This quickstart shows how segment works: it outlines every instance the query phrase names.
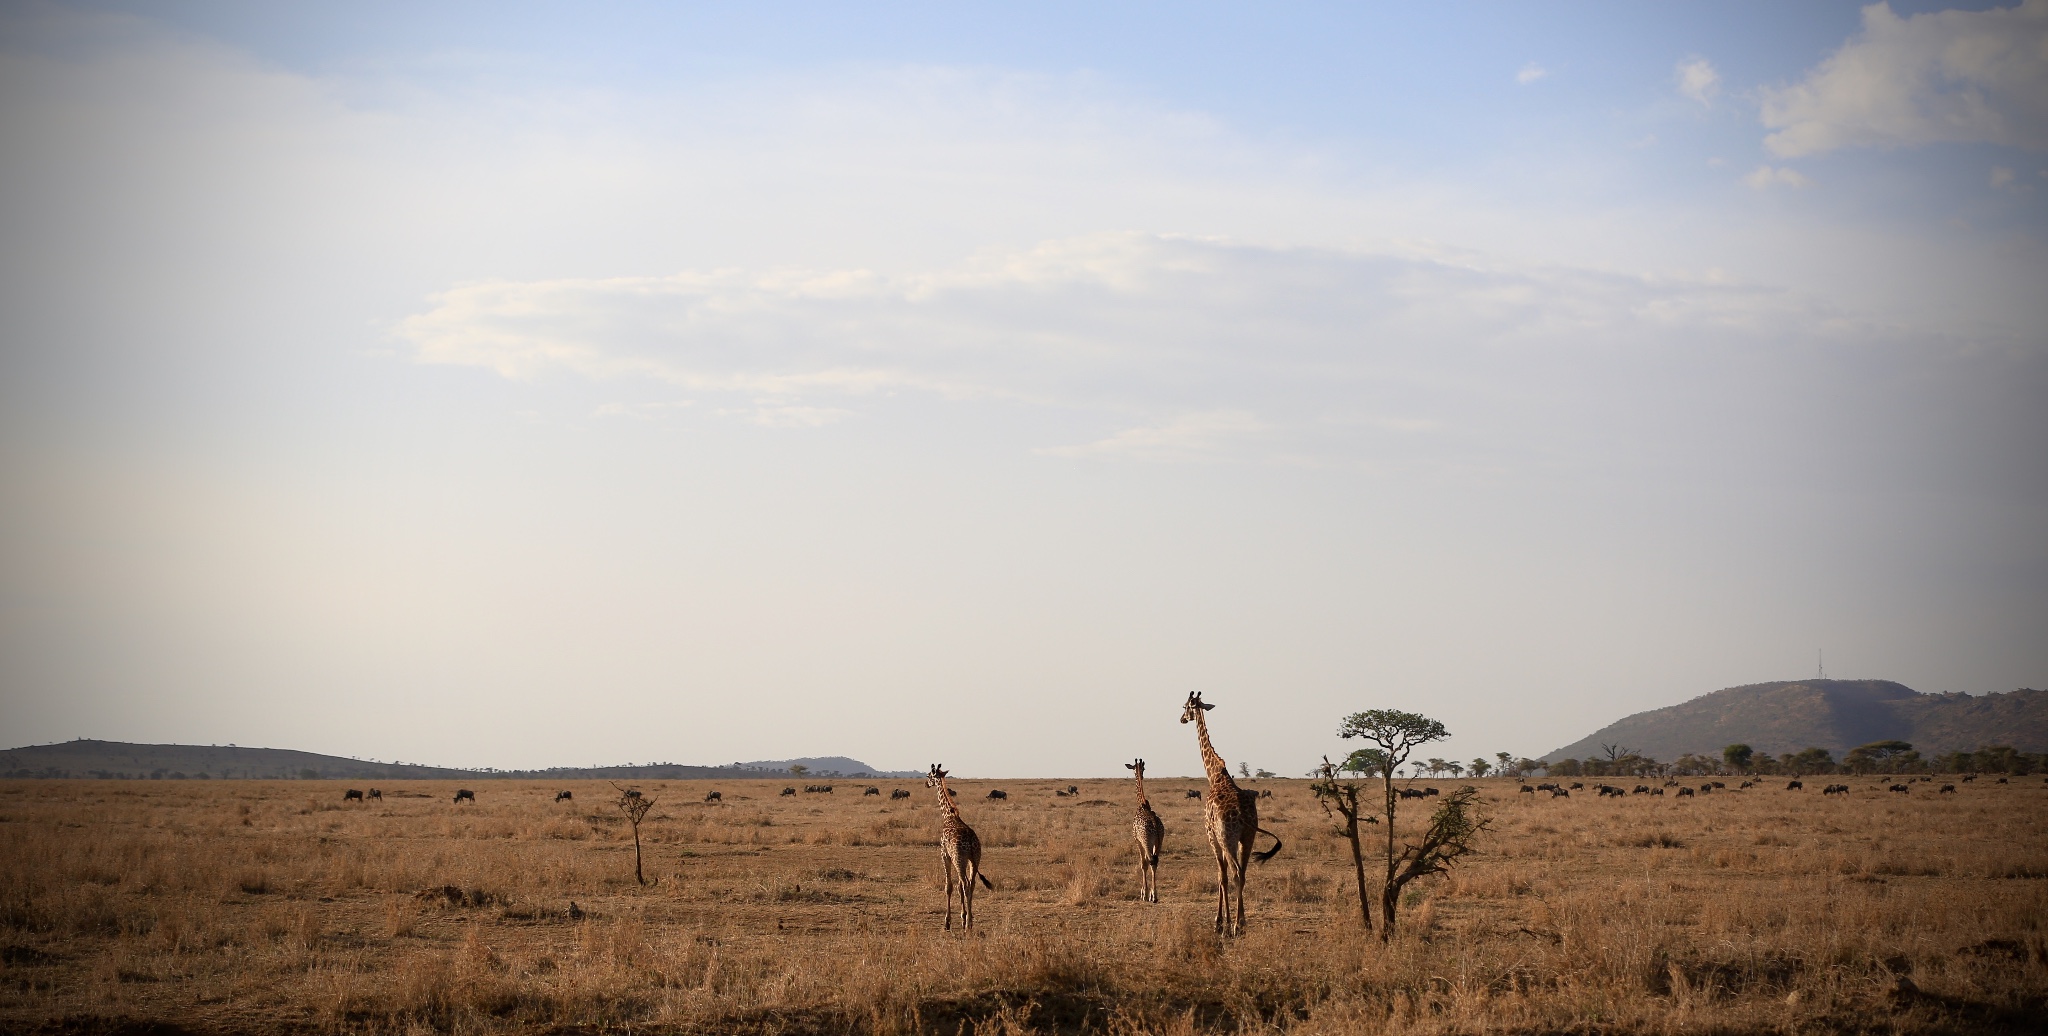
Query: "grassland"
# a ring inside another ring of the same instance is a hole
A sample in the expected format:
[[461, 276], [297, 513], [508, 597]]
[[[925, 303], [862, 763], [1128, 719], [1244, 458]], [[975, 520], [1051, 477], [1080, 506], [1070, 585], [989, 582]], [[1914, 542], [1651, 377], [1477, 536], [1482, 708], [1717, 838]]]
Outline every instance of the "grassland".
[[1054, 781], [958, 782], [965, 816], [981, 833], [995, 890], [978, 897], [979, 930], [943, 932], [934, 800], [917, 782], [885, 781], [878, 799], [841, 780], [832, 795], [779, 796], [781, 782], [650, 782], [640, 786], [659, 803], [644, 828], [652, 886], [632, 882], [632, 843], [602, 784], [569, 785], [480, 783], [476, 805], [451, 805], [452, 784], [385, 785], [382, 803], [343, 804], [343, 784], [305, 781], [21, 781], [0, 783], [0, 1029], [28, 1032], [758, 1032], [763, 1033], [2040, 1032], [2048, 1011], [2048, 790], [2038, 777], [1890, 795], [1857, 778], [1847, 799], [1769, 787], [1688, 799], [1519, 796], [1511, 782], [1479, 781], [1492, 822], [1481, 857], [1417, 886], [1400, 935], [1388, 946], [1358, 927], [1347, 852], [1302, 781], [1274, 781], [1261, 818], [1288, 844], [1249, 881], [1251, 932], [1226, 944], [1211, 932], [1213, 872], [1188, 781], [1150, 781], [1168, 832], [1159, 906], [1138, 902], [1128, 781], [1087, 781], [1069, 798]]

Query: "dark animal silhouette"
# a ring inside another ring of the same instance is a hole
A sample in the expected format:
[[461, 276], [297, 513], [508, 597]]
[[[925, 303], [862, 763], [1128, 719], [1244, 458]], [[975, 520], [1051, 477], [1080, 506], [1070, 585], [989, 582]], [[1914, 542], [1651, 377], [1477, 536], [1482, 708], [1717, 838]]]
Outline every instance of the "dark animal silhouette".
[[784, 797], [792, 797], [797, 795], [797, 790], [793, 787], [786, 787], [781, 791], [780, 795]]
[[893, 789], [890, 795], [890, 800], [895, 800], [911, 798], [911, 794], [907, 789]]
[[1939, 788], [1939, 793], [1944, 794], [1954, 794], [1957, 790], [1955, 785], [1951, 784], [1944, 784]]
[[368, 791], [367, 797], [370, 800], [382, 801], [381, 789], [373, 788]]
[[1803, 782], [1795, 779], [1788, 782], [1785, 790], [1803, 790]]
[[1696, 794], [1693, 788], [1682, 786], [1677, 789], [1677, 797], [1692, 797]]
[[871, 786], [863, 790], [863, 797], [872, 796], [881, 796], [880, 788]]
[[2008, 784], [2008, 779], [2003, 777], [1997, 779], [1996, 784]]
[[1569, 790], [1562, 788], [1554, 788], [1551, 793], [1553, 798], [1564, 797], [1570, 797]]
[[722, 802], [722, 793], [717, 790], [708, 791], [704, 799], [705, 802]]
[[1192, 799], [1198, 799], [1202, 797], [1202, 792], [1197, 789], [1188, 789], [1184, 797]]
[[459, 789], [455, 794], [453, 799], [454, 803], [458, 804], [464, 801], [475, 802], [475, 796], [474, 792], [468, 789]]
[[558, 803], [564, 801], [573, 801], [573, 793], [567, 790], [559, 791], [554, 801]]
[[1910, 788], [1905, 784], [1895, 784], [1890, 786], [1888, 790], [1895, 793], [1905, 794], [1910, 792]]
[[1533, 794], [1536, 789], [1533, 787], [1525, 784], [1519, 787], [1518, 792], [1519, 793]]
[[1838, 794], [1846, 795], [1850, 793], [1850, 789], [1848, 786], [1839, 784], [1830, 784], [1824, 787], [1822, 794], [1825, 796], [1830, 796]]
[[1007, 793], [999, 789], [991, 789], [987, 796], [988, 799], [995, 800], [1007, 800]]
[[1570, 790], [1583, 790], [1584, 785], [1580, 782], [1573, 782], [1570, 786]]
[[833, 785], [808, 785], [803, 788], [805, 793], [833, 793]]
[[349, 789], [345, 792], [344, 801], [364, 801], [364, 793], [356, 789]]

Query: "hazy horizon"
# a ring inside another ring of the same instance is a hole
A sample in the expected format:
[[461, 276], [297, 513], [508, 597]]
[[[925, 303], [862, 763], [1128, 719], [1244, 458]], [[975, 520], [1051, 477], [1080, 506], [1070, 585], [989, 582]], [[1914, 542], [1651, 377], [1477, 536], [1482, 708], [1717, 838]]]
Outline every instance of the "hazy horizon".
[[2048, 0], [1995, 4], [1390, 5], [1357, 9], [605, 6], [27, 3], [0, 13], [0, 741], [223, 742], [516, 770], [612, 759], [706, 760], [841, 753], [896, 770], [942, 760], [961, 776], [1114, 776], [1140, 755], [1162, 773], [1199, 771], [1181, 700], [1200, 689], [1224, 757], [1292, 776], [1339, 749], [1338, 720], [1365, 707], [1413, 708], [1449, 725], [1443, 758], [1546, 753], [1619, 718], [1727, 687], [1827, 673], [1979, 695], [2048, 682], [2048, 58]]

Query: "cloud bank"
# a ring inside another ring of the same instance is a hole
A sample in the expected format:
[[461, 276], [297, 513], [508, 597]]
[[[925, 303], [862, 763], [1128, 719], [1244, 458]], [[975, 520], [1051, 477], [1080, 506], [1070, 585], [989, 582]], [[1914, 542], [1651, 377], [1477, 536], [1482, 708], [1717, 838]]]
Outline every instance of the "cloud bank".
[[1863, 30], [1796, 85], [1763, 92], [1762, 122], [1773, 131], [1764, 142], [1773, 153], [1789, 158], [1853, 147], [1908, 147], [1942, 142], [1999, 144], [2048, 151], [2048, 0], [2026, 0], [2017, 7], [1975, 12], [1955, 10], [1900, 17], [1882, 2], [1863, 9]]

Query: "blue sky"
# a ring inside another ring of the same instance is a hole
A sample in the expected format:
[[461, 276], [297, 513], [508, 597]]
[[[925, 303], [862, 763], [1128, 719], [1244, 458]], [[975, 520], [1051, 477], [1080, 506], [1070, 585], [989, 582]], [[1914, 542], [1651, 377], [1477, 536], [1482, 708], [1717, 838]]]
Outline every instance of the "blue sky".
[[1170, 713], [1190, 688], [1209, 694], [1224, 754], [1290, 773], [1308, 767], [1346, 711], [1395, 704], [1445, 718], [1458, 754], [1543, 753], [1619, 716], [1737, 683], [1804, 676], [1825, 647], [1831, 672], [1974, 693], [2040, 684], [2047, 661], [2043, 195], [2048, 189], [2048, 2], [2017, 7], [1847, 4], [1298, 7], [349, 5], [16, 5], [0, 16], [0, 508], [0, 724], [11, 744], [79, 737], [281, 745], [369, 756], [502, 766], [852, 754], [889, 768], [945, 757], [961, 774], [1109, 774], [1132, 755], [1197, 764]]

